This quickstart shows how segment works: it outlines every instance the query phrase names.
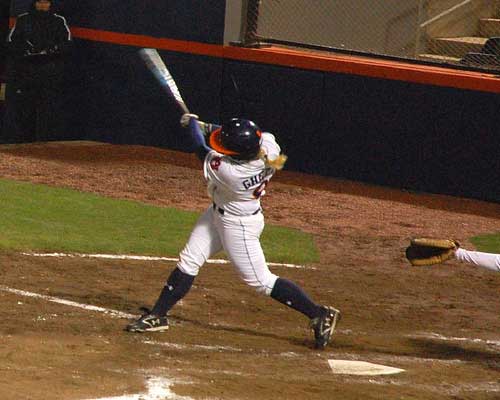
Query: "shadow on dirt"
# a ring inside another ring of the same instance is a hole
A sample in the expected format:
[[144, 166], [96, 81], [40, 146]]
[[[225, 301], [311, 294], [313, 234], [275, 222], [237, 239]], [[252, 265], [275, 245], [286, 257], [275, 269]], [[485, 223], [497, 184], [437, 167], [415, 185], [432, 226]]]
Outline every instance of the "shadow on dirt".
[[308, 340], [304, 338], [299, 339], [288, 336], [284, 336], [267, 332], [259, 331], [251, 329], [234, 326], [206, 324], [207, 323], [183, 317], [174, 314], [168, 318], [171, 318], [173, 322], [188, 323], [204, 329], [217, 332], [218, 331], [228, 332], [247, 335], [255, 337], [274, 339], [288, 342], [292, 344], [313, 348], [314, 344], [312, 340]]
[[481, 364], [495, 371], [500, 371], [500, 356], [499, 352], [491, 351], [484, 349], [478, 349], [468, 348], [454, 344], [438, 342], [427, 339], [411, 339], [410, 342], [417, 354], [420, 353], [422, 357], [442, 359], [443, 360], [457, 360]]

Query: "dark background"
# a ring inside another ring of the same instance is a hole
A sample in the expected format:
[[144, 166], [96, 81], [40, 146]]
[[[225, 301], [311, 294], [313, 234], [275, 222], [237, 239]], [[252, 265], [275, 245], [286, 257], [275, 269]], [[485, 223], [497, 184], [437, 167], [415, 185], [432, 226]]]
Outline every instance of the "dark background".
[[[498, 94], [328, 72], [309, 71], [286, 67], [196, 55], [185, 52], [159, 51], [179, 86], [188, 107], [202, 119], [219, 123], [232, 116], [243, 116], [254, 120], [264, 129], [275, 133], [289, 157], [287, 168], [294, 170], [414, 190], [500, 201], [498, 153], [500, 149], [499, 124], [500, 98]], [[190, 151], [191, 147], [179, 125], [181, 113], [174, 102], [164, 94], [137, 56], [137, 47], [76, 39], [67, 72], [66, 112], [72, 128], [64, 139], [87, 139], [114, 143], [139, 144]], [[57, 4], [71, 26], [74, 26], [223, 45], [225, 0], [118, 1], [112, 0], [100, 2], [85, 0]], [[17, 10], [22, 2], [16, 2]]]

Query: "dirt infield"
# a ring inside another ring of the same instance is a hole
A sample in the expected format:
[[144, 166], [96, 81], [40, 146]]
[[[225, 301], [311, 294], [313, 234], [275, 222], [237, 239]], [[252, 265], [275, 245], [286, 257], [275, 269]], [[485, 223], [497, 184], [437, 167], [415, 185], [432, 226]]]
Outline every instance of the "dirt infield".
[[[410, 268], [404, 258], [404, 249], [412, 236], [454, 237], [471, 249], [468, 237], [500, 230], [500, 205], [450, 197], [413, 193], [284, 171], [273, 178], [268, 195], [263, 200], [266, 222], [299, 228], [314, 235], [322, 260], [308, 269], [273, 267], [274, 272], [302, 284], [316, 301], [338, 307], [344, 314], [332, 346], [323, 351], [314, 351], [307, 319], [268, 298], [260, 297], [241, 283], [229, 265], [207, 265], [195, 282], [195, 287], [173, 312], [171, 330], [160, 334], [132, 334], [122, 331], [128, 320], [112, 311], [136, 315], [140, 306], [151, 306], [174, 264], [170, 262], [76, 258], [41, 258], [10, 252], [0, 252], [1, 277], [0, 282], [0, 396], [1, 400], [162, 399], [421, 399], [500, 399], [500, 275], [453, 262], [434, 267]], [[0, 177], [66, 187], [163, 206], [202, 211], [208, 203], [199, 162], [193, 155], [148, 147], [75, 142], [0, 146]], [[404, 369], [401, 374], [373, 376], [336, 375], [327, 363], [333, 359], [366, 361]]]

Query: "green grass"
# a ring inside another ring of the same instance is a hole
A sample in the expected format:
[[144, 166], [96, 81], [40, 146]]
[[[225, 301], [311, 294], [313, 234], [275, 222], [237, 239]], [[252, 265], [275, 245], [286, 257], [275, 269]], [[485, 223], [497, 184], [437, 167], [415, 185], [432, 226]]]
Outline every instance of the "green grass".
[[[199, 214], [170, 208], [162, 208], [126, 200], [118, 200], [73, 190], [0, 179], [0, 249], [20, 251], [74, 252], [85, 253], [133, 254], [167, 256], [176, 256], [184, 245]], [[261, 241], [267, 259], [274, 262], [305, 263], [316, 262], [319, 258], [312, 236], [297, 230], [283, 227], [266, 225]]]
[[470, 240], [476, 247], [478, 251], [500, 254], [500, 233], [495, 233], [497, 234], [492, 234], [476, 236], [470, 239]]

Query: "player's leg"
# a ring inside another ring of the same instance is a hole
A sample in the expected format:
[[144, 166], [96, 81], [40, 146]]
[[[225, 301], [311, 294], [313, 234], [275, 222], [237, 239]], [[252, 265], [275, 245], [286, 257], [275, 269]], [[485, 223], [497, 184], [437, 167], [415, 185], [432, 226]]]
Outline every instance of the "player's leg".
[[498, 272], [500, 272], [500, 254], [488, 253], [474, 251], [470, 251], [462, 248], [458, 248], [455, 252], [455, 258], [460, 261], [471, 264], [483, 268]]
[[155, 304], [152, 310], [135, 322], [127, 326], [127, 330], [135, 332], [166, 330], [168, 327], [168, 321], [166, 316], [169, 310], [188, 293], [199, 270], [209, 257], [222, 249], [218, 234], [213, 225], [213, 213], [212, 206], [201, 215], [192, 231], [189, 239], [181, 253], [176, 268], [172, 271]]
[[278, 276], [272, 274], [267, 265], [260, 243], [259, 239], [264, 226], [262, 214], [249, 217], [221, 216], [215, 216], [214, 222], [224, 249], [229, 259], [245, 283], [256, 289], [257, 292], [270, 295]]
[[341, 316], [340, 311], [332, 307], [319, 305], [312, 301], [306, 292], [294, 282], [284, 278], [278, 278], [270, 294], [272, 298], [302, 313], [310, 318], [310, 324], [311, 328], [314, 332], [315, 342], [315, 347], [319, 349], [326, 347], [330, 341], [332, 335]]
[[204, 265], [208, 258], [223, 249], [217, 232], [213, 224], [213, 211], [211, 206], [205, 212], [198, 220], [185, 246], [179, 256], [179, 261], [175, 269], [169, 277], [152, 311], [155, 315], [166, 315], [169, 310], [181, 299], [187, 294], [190, 289], [195, 278], [198, 274], [200, 268]]
[[317, 305], [300, 286], [290, 280], [278, 277], [269, 270], [260, 242], [260, 236], [264, 227], [264, 219], [261, 213], [254, 216], [240, 218], [230, 217], [220, 217], [215, 219], [215, 224], [220, 234], [225, 251], [244, 282], [255, 288], [259, 293], [263, 293], [283, 304], [307, 316], [311, 321], [311, 325], [315, 333], [316, 347], [325, 347], [328, 343], [340, 316], [340, 312], [334, 308]]
[[260, 236], [264, 227], [264, 220], [261, 213], [255, 216], [238, 218], [234, 217], [220, 217], [215, 222], [222, 240], [223, 246], [230, 260], [245, 283], [256, 289], [257, 292], [265, 294], [286, 305], [293, 308], [311, 318], [318, 316], [320, 309], [298, 285], [286, 279], [278, 277], [269, 270], [260, 242]]
[[34, 85], [28, 75], [20, 77], [12, 77], [7, 84], [6, 91], [6, 107], [3, 130], [4, 134], [4, 142], [9, 143], [15, 143], [30, 142], [34, 141], [34, 134], [36, 126], [36, 103], [34, 100], [36, 97], [36, 89], [33, 89]]

